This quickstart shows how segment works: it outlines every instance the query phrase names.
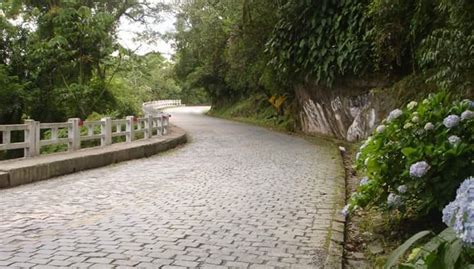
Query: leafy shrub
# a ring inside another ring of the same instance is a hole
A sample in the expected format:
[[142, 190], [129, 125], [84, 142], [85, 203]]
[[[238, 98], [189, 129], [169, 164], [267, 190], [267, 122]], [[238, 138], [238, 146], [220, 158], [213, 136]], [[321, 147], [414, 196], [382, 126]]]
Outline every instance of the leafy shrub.
[[345, 210], [347, 212], [358, 207], [375, 206], [380, 207], [383, 211], [398, 210], [404, 214], [408, 213], [417, 216], [422, 216], [434, 211], [440, 211], [455, 195], [455, 191], [463, 179], [474, 173], [473, 157], [474, 153], [474, 131], [473, 102], [468, 100], [452, 102], [450, 96], [446, 92], [442, 92], [425, 99], [420, 105], [413, 101], [403, 110], [394, 110], [390, 114], [362, 146], [360, 151], [357, 155], [357, 168], [368, 176], [361, 181], [357, 191], [353, 196]]
[[[400, 264], [398, 268], [472, 268], [474, 260], [474, 251], [473, 247], [474, 239], [474, 209], [471, 205], [474, 201], [474, 178], [470, 177], [463, 182], [457, 191], [456, 199], [445, 207], [443, 211], [443, 220], [449, 227], [422, 246], [413, 249], [406, 262], [407, 263]], [[430, 233], [429, 231], [423, 231], [414, 235], [394, 251], [390, 256], [385, 264], [384, 268], [390, 268], [396, 264], [397, 260], [405, 254], [412, 246], [416, 242]]]
[[[459, 239], [451, 228], [446, 228], [444, 231], [430, 239], [426, 244], [412, 249], [405, 262], [399, 264], [397, 268], [402, 269], [415, 268], [420, 269], [443, 268], [459, 269], [472, 268], [474, 260], [473, 259], [474, 255], [472, 247], [465, 244]], [[406, 255], [407, 251], [418, 241], [432, 233], [428, 231], [423, 231], [414, 235], [392, 253], [385, 264], [384, 269], [393, 268], [399, 259]]]
[[297, 75], [304, 76], [309, 75], [315, 78], [318, 83], [332, 85], [337, 77], [345, 75], [361, 75], [370, 63], [369, 50], [369, 42], [364, 39], [368, 25], [367, 18], [364, 14], [369, 1], [357, 1], [353, 0], [345, 1], [337, 1], [323, 0], [321, 1], [288, 1], [279, 11], [280, 17], [267, 44], [267, 49], [271, 57], [270, 64], [276, 68], [281, 75]]

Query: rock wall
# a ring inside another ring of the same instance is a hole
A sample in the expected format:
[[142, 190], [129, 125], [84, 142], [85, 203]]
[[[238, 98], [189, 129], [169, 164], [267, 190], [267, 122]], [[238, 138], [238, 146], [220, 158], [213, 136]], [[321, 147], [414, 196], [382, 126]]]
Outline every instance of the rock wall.
[[346, 81], [330, 89], [310, 82], [296, 88], [296, 97], [299, 109], [298, 116], [301, 130], [308, 134], [321, 134], [331, 136], [353, 142], [361, 140], [369, 136], [373, 129], [393, 106], [393, 103], [386, 94], [372, 90], [370, 89], [379, 88], [385, 86], [378, 82], [356, 81]]

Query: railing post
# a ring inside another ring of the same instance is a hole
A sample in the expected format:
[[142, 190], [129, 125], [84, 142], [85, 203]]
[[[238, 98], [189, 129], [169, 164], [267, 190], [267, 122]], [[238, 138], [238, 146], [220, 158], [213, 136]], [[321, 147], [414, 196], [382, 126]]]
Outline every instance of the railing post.
[[101, 140], [101, 144], [102, 148], [104, 146], [111, 145], [112, 143], [112, 122], [110, 117], [106, 117], [101, 119], [102, 122], [101, 127], [101, 133], [102, 137]]
[[158, 135], [162, 136], [163, 134], [163, 115], [159, 115], [159, 117], [157, 119], [157, 135]]
[[126, 138], [126, 142], [132, 142], [134, 139], [134, 121], [135, 117], [133, 116], [127, 116], [126, 119], [127, 123], [126, 124], [126, 131], [127, 133]]
[[[41, 153], [41, 138], [40, 133], [41, 129], [40, 127], [40, 123], [41, 122], [37, 121], [35, 123], [35, 156], [39, 156]], [[57, 138], [57, 135], [56, 136]]]
[[28, 143], [28, 147], [24, 149], [24, 156], [27, 157], [32, 157], [36, 155], [36, 123], [34, 120], [28, 119], [30, 120], [25, 120], [25, 124], [27, 125], [27, 129], [25, 131], [25, 136], [24, 140]]
[[163, 128], [162, 135], [164, 135], [168, 134], [169, 122], [169, 116], [162, 116], [162, 124]]
[[79, 123], [80, 125], [80, 119], [78, 118], [72, 118], [67, 120], [69, 124], [68, 131], [68, 139], [69, 137], [68, 150], [70, 151], [74, 151], [79, 150], [81, 146], [80, 135], [80, 128]]
[[152, 125], [153, 120], [153, 116], [151, 114], [147, 114], [145, 117], [145, 129], [146, 129], [144, 133], [145, 139], [147, 139], [152, 138], [153, 134], [153, 123]]

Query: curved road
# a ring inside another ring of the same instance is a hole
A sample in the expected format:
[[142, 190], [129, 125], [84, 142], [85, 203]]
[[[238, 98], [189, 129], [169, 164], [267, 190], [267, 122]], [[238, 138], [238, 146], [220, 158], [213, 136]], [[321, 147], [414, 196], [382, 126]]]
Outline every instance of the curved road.
[[322, 268], [327, 255], [329, 228], [335, 209], [335, 202], [340, 201], [342, 173], [340, 161], [334, 146], [323, 143], [317, 146], [299, 138], [244, 124], [197, 115], [198, 108], [172, 109], [172, 122], [190, 133], [190, 142], [185, 146], [151, 158], [133, 161], [0, 191], [0, 267], [13, 268], [55, 268], [59, 267], [92, 268], [134, 267], [148, 268]]

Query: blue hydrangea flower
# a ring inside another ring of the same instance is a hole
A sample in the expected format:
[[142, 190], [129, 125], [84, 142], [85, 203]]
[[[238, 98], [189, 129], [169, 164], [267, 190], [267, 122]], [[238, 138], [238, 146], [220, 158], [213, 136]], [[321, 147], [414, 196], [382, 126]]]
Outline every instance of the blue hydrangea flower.
[[410, 176], [420, 178], [424, 176], [428, 171], [430, 169], [430, 165], [426, 162], [424, 161], [420, 161], [410, 166]]
[[396, 110], [391, 111], [388, 116], [387, 119], [388, 123], [389, 122], [399, 117], [403, 114], [402, 110], [398, 109], [394, 109]]
[[460, 186], [457, 191], [456, 199], [445, 207], [443, 210], [443, 215], [442, 219], [444, 223], [451, 227], [455, 232], [458, 237], [464, 242], [473, 246], [474, 242], [474, 177], [470, 177], [463, 182]]
[[455, 145], [461, 142], [461, 140], [458, 136], [454, 135], [453, 135], [449, 137], [448, 140], [451, 145]]
[[459, 126], [460, 118], [460, 117], [456, 115], [449, 115], [443, 120], [443, 124], [446, 128], [450, 128], [449, 129], [457, 126], [458, 124]]

